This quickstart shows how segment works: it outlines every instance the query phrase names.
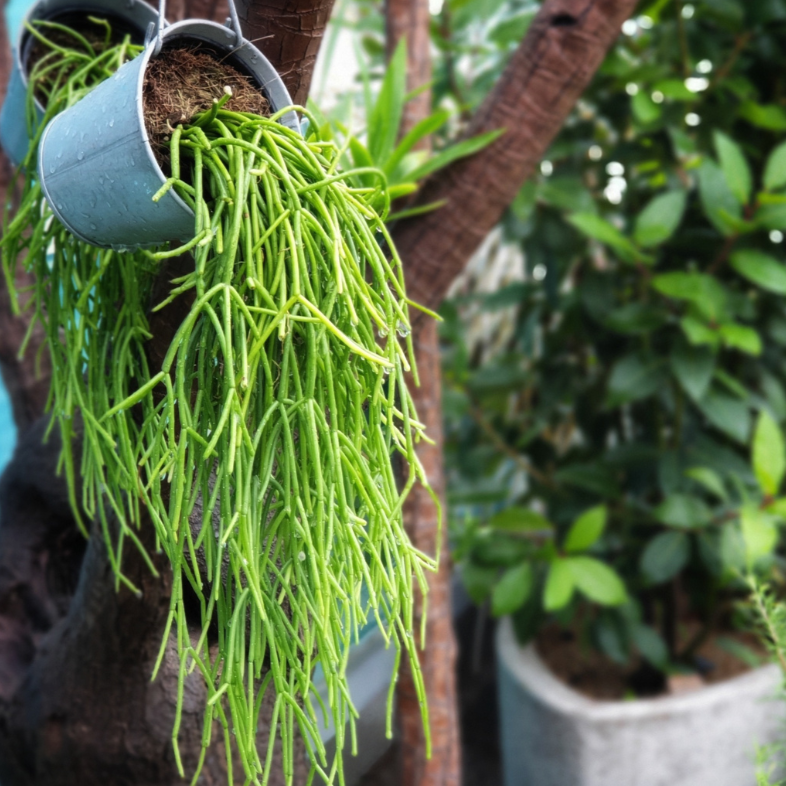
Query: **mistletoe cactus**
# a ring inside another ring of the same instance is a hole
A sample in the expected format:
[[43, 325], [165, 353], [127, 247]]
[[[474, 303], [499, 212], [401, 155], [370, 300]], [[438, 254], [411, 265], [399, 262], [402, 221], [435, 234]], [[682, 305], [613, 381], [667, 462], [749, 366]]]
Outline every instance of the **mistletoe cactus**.
[[[426, 592], [423, 570], [435, 570], [437, 561], [413, 548], [402, 524], [402, 505], [414, 483], [426, 481], [414, 447], [424, 436], [404, 376], [416, 373], [401, 263], [384, 224], [390, 201], [384, 176], [375, 168], [341, 172], [339, 147], [314, 136], [305, 139], [272, 118], [235, 110], [223, 91], [208, 108], [174, 128], [165, 145], [170, 176], [153, 200], [174, 189], [195, 213], [194, 236], [186, 245], [131, 252], [98, 249], [77, 239], [52, 216], [34, 176], [35, 138], [22, 171], [23, 193], [20, 206], [7, 223], [2, 252], [10, 286], [17, 257], [37, 278], [32, 304], [48, 335], [53, 367], [51, 407], [64, 439], [63, 462], [76, 511], [102, 531], [118, 581], [137, 591], [123, 574], [123, 550], [153, 543], [167, 554], [173, 573], [171, 604], [161, 655], [172, 630], [180, 656], [179, 708], [186, 674], [198, 669], [208, 686], [203, 743], [203, 758], [217, 719], [240, 754], [247, 783], [267, 783], [277, 739], [282, 744], [284, 775], [292, 779], [294, 730], [298, 727], [309, 753], [312, 778], [343, 782], [342, 752], [347, 724], [354, 739], [355, 712], [347, 683], [348, 650], [362, 628], [373, 620], [396, 653], [396, 671], [403, 652], [410, 659], [418, 692], [424, 696], [413, 628], [413, 580]], [[73, 49], [56, 46], [37, 30], [38, 39], [52, 48], [47, 63], [61, 69], [48, 100], [60, 109], [78, 99], [72, 62], [93, 62], [76, 35]], [[152, 319], [174, 304], [186, 315], [157, 364], [150, 349]], [[275, 693], [268, 748], [258, 751], [256, 735], [262, 701], [267, 691]], [[337, 732], [337, 755], [329, 762], [318, 729], [330, 716]], [[329, 706], [322, 706], [311, 679], [317, 665], [325, 675]], [[161, 298], [157, 283], [176, 257], [179, 270]], [[405, 470], [397, 475], [392, 461], [398, 455]], [[196, 603], [199, 619], [195, 633], [191, 611]], [[39, 81], [33, 71], [30, 101]], [[179, 719], [172, 732], [176, 752]]]

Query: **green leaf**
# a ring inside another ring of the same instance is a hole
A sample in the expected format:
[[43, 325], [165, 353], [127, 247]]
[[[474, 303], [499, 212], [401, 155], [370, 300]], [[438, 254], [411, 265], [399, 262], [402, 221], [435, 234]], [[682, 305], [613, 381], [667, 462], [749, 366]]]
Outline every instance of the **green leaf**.
[[668, 526], [683, 529], [690, 529], [699, 528], [709, 523], [712, 517], [711, 509], [698, 497], [677, 493], [668, 496], [653, 512], [658, 521]]
[[762, 411], [758, 420], [754, 436], [752, 451], [752, 460], [754, 472], [762, 492], [768, 496], [774, 496], [778, 493], [786, 472], [786, 447], [784, 443], [783, 435], [778, 425], [768, 412]]
[[767, 662], [767, 658], [758, 653], [743, 643], [739, 641], [726, 636], [718, 636], [716, 639], [717, 646], [742, 662], [752, 669], [758, 668]]
[[742, 103], [739, 109], [739, 115], [753, 125], [771, 131], [782, 131], [786, 130], [786, 110], [775, 104], [763, 105], [750, 100]]
[[572, 464], [558, 470], [555, 474], [555, 479], [557, 483], [591, 492], [603, 498], [615, 498], [621, 493], [614, 473], [609, 467], [596, 463], [594, 464]]
[[716, 362], [716, 354], [705, 347], [688, 346], [681, 342], [672, 352], [670, 356], [670, 366], [675, 377], [684, 391], [695, 401], [699, 401], [705, 394], [711, 382]]
[[494, 515], [488, 522], [488, 526], [497, 530], [513, 532], [542, 531], [550, 531], [553, 527], [542, 515], [529, 508], [518, 506], [512, 506]]
[[755, 215], [755, 220], [758, 225], [769, 230], [786, 230], [786, 204], [763, 204], [757, 211]]
[[639, 91], [632, 99], [632, 106], [633, 114], [640, 123], [644, 125], [649, 125], [659, 120], [662, 113], [662, 107], [654, 102], [648, 93], [644, 91]]
[[573, 524], [566, 537], [563, 548], [567, 553], [584, 551], [591, 547], [601, 536], [606, 525], [607, 511], [605, 506], [598, 506], [583, 513]]
[[740, 527], [731, 525], [727, 525], [722, 528], [721, 532], [720, 553], [724, 568], [728, 571], [736, 572], [744, 568], [745, 564], [745, 553], [746, 549], [745, 544]]
[[390, 156], [384, 163], [383, 171], [389, 176], [393, 174], [400, 163], [418, 142], [434, 133], [445, 124], [450, 117], [450, 112], [445, 110], [435, 112], [419, 122], [404, 136]]
[[489, 38], [501, 46], [505, 46], [520, 42], [524, 37], [536, 15], [534, 10], [524, 10], [524, 11], [508, 16], [500, 21], [489, 33]]
[[591, 193], [586, 187], [580, 177], [566, 176], [552, 176], [538, 185], [538, 197], [541, 201], [570, 213], [580, 213], [585, 212], [594, 213], [597, 209]]
[[556, 611], [565, 607], [570, 601], [573, 595], [575, 585], [573, 575], [566, 559], [556, 559], [551, 564], [544, 590], [544, 608], [548, 611]]
[[671, 531], [660, 534], [650, 541], [641, 556], [640, 565], [642, 572], [651, 583], [656, 584], [668, 581], [680, 572], [688, 562], [690, 555], [690, 543], [687, 533]]
[[621, 665], [627, 665], [629, 658], [629, 649], [625, 634], [624, 623], [621, 613], [601, 612], [592, 625], [593, 638], [603, 654], [613, 661]]
[[470, 562], [463, 565], [460, 572], [461, 578], [469, 596], [475, 604], [480, 605], [488, 598], [494, 586], [498, 572], [497, 568], [493, 567], [483, 567]]
[[751, 170], [746, 158], [740, 146], [732, 139], [721, 131], [716, 130], [714, 134], [714, 140], [716, 151], [720, 160], [721, 168], [730, 189], [736, 200], [742, 205], [746, 205], [750, 200], [753, 184]]
[[663, 639], [654, 629], [647, 625], [643, 624], [638, 624], [633, 627], [631, 632], [634, 645], [645, 659], [653, 666], [658, 669], [664, 670], [668, 667], [669, 661], [669, 656], [668, 649]]
[[670, 99], [677, 101], [682, 101], [693, 102], [698, 100], [699, 96], [688, 88], [683, 80], [672, 78], [656, 82], [653, 86], [653, 90], [663, 93], [664, 97]]
[[786, 266], [768, 254], [756, 250], [749, 249], [737, 251], [730, 256], [730, 264], [740, 275], [763, 289], [778, 294], [786, 294]]
[[691, 345], [696, 346], [704, 346], [717, 347], [720, 343], [720, 337], [717, 331], [699, 320], [689, 316], [685, 316], [679, 323], [686, 337]]
[[776, 500], [775, 500], [766, 507], [766, 512], [781, 520], [786, 520], [786, 498], [781, 498]]
[[749, 565], [753, 565], [760, 559], [771, 554], [778, 541], [778, 530], [770, 517], [755, 506], [750, 505], [744, 507], [741, 512], [741, 530], [746, 549], [747, 560]]
[[368, 118], [368, 150], [375, 166], [384, 166], [394, 149], [401, 122], [405, 100], [406, 90], [407, 56], [406, 37], [402, 37], [388, 65], [377, 100]]
[[654, 288], [662, 294], [670, 298], [689, 301], [706, 319], [716, 321], [722, 319], [728, 307], [728, 294], [723, 284], [711, 275], [694, 272], [675, 271], [658, 275], [653, 277], [651, 283]]
[[[698, 171], [699, 192], [704, 214], [720, 233], [726, 236], [730, 236], [737, 233], [736, 221], [740, 220], [742, 216], [741, 205], [731, 190], [721, 169], [712, 161], [708, 159], [703, 162]], [[733, 220], [729, 221], [729, 215]]]
[[685, 475], [701, 485], [708, 491], [724, 502], [728, 500], [728, 495], [722, 480], [720, 476], [713, 470], [707, 467], [694, 467], [686, 471]]
[[568, 221], [583, 234], [609, 246], [617, 252], [622, 260], [632, 262], [642, 259], [642, 256], [629, 239], [624, 236], [618, 229], [600, 216], [590, 213], [575, 213], [568, 217]]
[[682, 191], [674, 191], [655, 197], [644, 209], [637, 218], [634, 236], [635, 242], [644, 247], [649, 248], [665, 242], [672, 236], [681, 223], [686, 205], [686, 193]]
[[418, 181], [460, 159], [471, 156], [487, 147], [505, 133], [505, 128], [481, 134], [449, 146], [429, 159], [424, 163], [407, 174], [408, 179]]
[[609, 378], [608, 388], [609, 392], [607, 406], [614, 406], [643, 398], [653, 394], [661, 386], [662, 378], [658, 365], [652, 362], [646, 362], [637, 355], [629, 355], [616, 363]]
[[721, 337], [725, 345], [730, 348], [738, 350], [753, 356], [759, 356], [762, 351], [762, 341], [757, 331], [749, 327], [734, 323], [728, 323], [720, 326], [719, 331]]
[[764, 186], [769, 191], [776, 191], [786, 186], [786, 142], [778, 146], [770, 155], [766, 165], [764, 177]]
[[623, 581], [614, 570], [599, 560], [585, 556], [577, 556], [566, 560], [576, 587], [591, 600], [602, 605], [610, 606], [624, 604], [628, 598]]
[[705, 15], [723, 24], [730, 30], [736, 30], [744, 21], [745, 14], [742, 4], [734, 0], [705, 0], [702, 10]]
[[624, 334], [633, 335], [648, 333], [661, 327], [666, 323], [667, 317], [663, 308], [638, 302], [633, 302], [612, 310], [603, 320], [603, 324], [611, 330]]
[[713, 425], [735, 441], [743, 445], [747, 445], [751, 427], [751, 418], [749, 409], [746, 403], [737, 398], [721, 393], [711, 391], [699, 404], [700, 409]]
[[531, 591], [533, 584], [532, 569], [530, 563], [523, 563], [506, 571], [494, 588], [492, 596], [492, 614], [496, 617], [506, 616], [518, 610], [526, 601]]

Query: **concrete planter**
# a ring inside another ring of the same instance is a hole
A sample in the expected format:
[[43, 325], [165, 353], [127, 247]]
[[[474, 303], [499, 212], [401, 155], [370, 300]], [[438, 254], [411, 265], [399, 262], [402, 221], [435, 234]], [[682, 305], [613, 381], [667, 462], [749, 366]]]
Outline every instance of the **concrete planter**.
[[774, 700], [783, 679], [776, 665], [768, 665], [734, 679], [690, 694], [629, 702], [605, 702], [585, 698], [558, 680], [538, 657], [533, 646], [520, 647], [509, 620], [502, 621], [497, 632], [498, 681], [505, 786], [755, 786], [755, 747], [785, 737], [783, 704]]

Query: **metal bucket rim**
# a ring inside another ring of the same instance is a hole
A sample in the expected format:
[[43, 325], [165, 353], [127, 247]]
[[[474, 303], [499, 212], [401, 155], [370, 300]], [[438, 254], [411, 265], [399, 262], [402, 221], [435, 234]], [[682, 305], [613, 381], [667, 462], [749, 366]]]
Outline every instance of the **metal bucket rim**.
[[[162, 39], [165, 45], [173, 40], [188, 39], [209, 43], [217, 47], [222, 47], [229, 51], [242, 49], [248, 46], [269, 68], [274, 70], [272, 65], [258, 49], [244, 38], [240, 47], [233, 47], [222, 42], [218, 37], [219, 32], [225, 37], [229, 29], [219, 24], [208, 20], [187, 19], [170, 25], [163, 30]], [[144, 85], [148, 65], [154, 54], [154, 42], [151, 42], [139, 56], [141, 63], [137, 77], [136, 94], [136, 118], [148, 158], [163, 185], [167, 178], [161, 167], [150, 141], [145, 121], [144, 100]], [[190, 32], [195, 27], [216, 31], [216, 39], [201, 37]], [[191, 209], [173, 189], [171, 195], [192, 213]], [[264, 86], [260, 85], [260, 89], [264, 90]], [[252, 74], [256, 80], [257, 75]]]
[[[260, 49], [244, 37], [239, 47], [232, 45], [234, 34], [231, 28], [213, 21], [191, 18], [167, 25], [162, 34], [162, 41], [164, 45], [174, 39], [190, 39], [207, 43], [224, 50], [231, 55], [254, 80], [270, 101], [268, 86], [277, 81], [287, 101], [286, 105], [273, 107], [275, 112], [293, 104], [291, 97], [278, 71]], [[291, 114], [298, 131], [300, 124], [294, 111], [279, 119], [279, 123], [286, 124], [282, 122]], [[199, 30], [207, 30], [215, 33], [215, 37], [200, 35]], [[268, 79], [261, 74], [264, 69], [276, 76]]]
[[[21, 22], [16, 38], [13, 55], [15, 64], [19, 72], [23, 85], [27, 90], [28, 84], [28, 71], [23, 61], [24, 43], [30, 34], [26, 27], [27, 23], [37, 20], [47, 20], [57, 14], [72, 12], [98, 13], [108, 11], [119, 17], [125, 17], [126, 21], [132, 21], [126, 12], [138, 4], [151, 11], [153, 15], [158, 16], [157, 9], [140, 0], [134, 0], [130, 3], [119, 3], [115, 0], [64, 0], [60, 3], [53, 0], [38, 0], [26, 12]], [[45, 109], [35, 97], [35, 106], [43, 113]], [[43, 6], [47, 7], [42, 13], [38, 13]]]

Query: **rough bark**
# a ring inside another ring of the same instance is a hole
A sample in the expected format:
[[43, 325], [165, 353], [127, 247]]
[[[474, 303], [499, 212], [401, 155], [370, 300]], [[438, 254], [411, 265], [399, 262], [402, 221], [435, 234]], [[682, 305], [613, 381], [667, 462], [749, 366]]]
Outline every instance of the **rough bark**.
[[[418, 653], [423, 672], [430, 716], [432, 756], [427, 759], [419, 702], [409, 666], [404, 664], [397, 688], [397, 707], [399, 720], [402, 786], [457, 786], [461, 781], [460, 734], [456, 674], [457, 647], [453, 629], [450, 587], [450, 562], [444, 528], [441, 534], [442, 556], [439, 573], [428, 576], [429, 590], [426, 637], [428, 647]], [[418, 456], [427, 473], [431, 486], [445, 505], [442, 448], [441, 374], [438, 337], [435, 323], [427, 323], [414, 336], [421, 386], [409, 385], [417, 410], [435, 444], [421, 443], [417, 448]], [[386, 0], [386, 33], [389, 57], [403, 37], [407, 43], [407, 90], [411, 92], [430, 83], [431, 69], [428, 0]], [[438, 551], [439, 511], [432, 497], [419, 485], [413, 490], [404, 507], [405, 527], [414, 545], [425, 553], [434, 554]], [[402, 135], [431, 113], [431, 91], [427, 89], [405, 105], [401, 131]], [[424, 610], [422, 597], [417, 595], [415, 628], [419, 629]], [[430, 147], [430, 140], [425, 139], [422, 147]]]
[[432, 307], [439, 306], [450, 285], [537, 166], [617, 36], [623, 21], [633, 13], [638, 0], [546, 0], [525, 38], [514, 55], [496, 86], [473, 118], [467, 130], [467, 137], [495, 129], [506, 129], [501, 138], [474, 157], [457, 162], [426, 183], [418, 198], [419, 205], [445, 199], [444, 208], [413, 220], [400, 222], [393, 236], [402, 258], [406, 260], [408, 293], [414, 300]]
[[[430, 14], [428, 0], [386, 0], [385, 11], [387, 51], [389, 58], [401, 39], [406, 39], [407, 53], [407, 91], [411, 92], [429, 83], [432, 76], [432, 66], [430, 52]], [[431, 114], [431, 90], [424, 90], [405, 105], [402, 121], [401, 134], [405, 134], [421, 120]], [[419, 147], [426, 149], [429, 145], [429, 140], [425, 139]]]
[[[404, 512], [407, 531], [414, 544], [426, 553], [436, 554], [439, 535], [443, 543], [439, 572], [428, 577], [427, 632], [426, 649], [419, 652], [427, 694], [433, 755], [427, 760], [419, 703], [409, 669], [404, 667], [398, 686], [398, 704], [402, 759], [402, 786], [458, 786], [461, 782], [461, 754], [456, 672], [457, 646], [454, 632], [450, 590], [451, 570], [444, 525], [441, 534], [438, 525], [439, 512], [432, 498], [421, 486], [416, 486], [406, 502]], [[443, 462], [440, 356], [436, 322], [429, 321], [414, 335], [421, 387], [410, 386], [419, 416], [435, 444], [420, 443], [417, 451], [431, 485], [443, 503], [443, 520], [446, 516]], [[423, 611], [422, 599], [418, 594], [415, 629], [419, 629]]]
[[321, 43], [323, 34], [331, 13], [334, 0], [266, 0], [262, 3], [255, 0], [239, 0], [238, 11], [248, 37], [256, 43], [281, 74], [295, 104], [304, 106], [308, 97], [312, 74]]

